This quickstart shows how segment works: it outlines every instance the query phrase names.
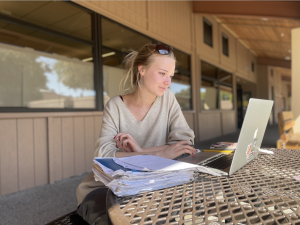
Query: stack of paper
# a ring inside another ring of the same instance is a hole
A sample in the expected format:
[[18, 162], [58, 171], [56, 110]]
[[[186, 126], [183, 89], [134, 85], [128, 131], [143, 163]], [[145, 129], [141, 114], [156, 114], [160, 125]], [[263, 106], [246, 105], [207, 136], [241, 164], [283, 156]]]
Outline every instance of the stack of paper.
[[102, 182], [118, 196], [134, 195], [138, 193], [156, 190], [186, 183], [194, 180], [195, 174], [197, 172], [203, 172], [218, 176], [218, 174], [202, 166], [172, 160], [150, 155], [140, 155], [121, 158], [107, 158], [95, 157], [94, 162], [93, 169], [95, 180]]

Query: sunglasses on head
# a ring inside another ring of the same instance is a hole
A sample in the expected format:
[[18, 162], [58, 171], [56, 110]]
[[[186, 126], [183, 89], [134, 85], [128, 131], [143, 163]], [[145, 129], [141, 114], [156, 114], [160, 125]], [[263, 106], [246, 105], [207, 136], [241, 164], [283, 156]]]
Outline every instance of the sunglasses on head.
[[159, 54], [164, 55], [169, 55], [173, 49], [172, 47], [164, 44], [157, 44], [155, 48], [155, 49]]

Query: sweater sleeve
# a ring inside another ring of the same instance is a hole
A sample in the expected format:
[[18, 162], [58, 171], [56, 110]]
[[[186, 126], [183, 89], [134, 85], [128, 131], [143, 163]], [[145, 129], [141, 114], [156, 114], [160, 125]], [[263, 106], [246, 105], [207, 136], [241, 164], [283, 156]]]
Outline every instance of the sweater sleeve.
[[121, 150], [116, 147], [116, 140], [112, 139], [120, 132], [118, 132], [119, 128], [119, 119], [118, 110], [114, 102], [112, 101], [108, 101], [104, 108], [103, 117], [100, 135], [99, 139], [96, 142], [96, 149], [94, 153], [94, 157], [115, 157], [115, 152], [119, 151]]
[[179, 104], [176, 99], [173, 93], [170, 91], [169, 101], [170, 105], [169, 116], [169, 127], [168, 144], [173, 144], [178, 141], [188, 140], [192, 146], [193, 144], [194, 146], [194, 136], [195, 138], [194, 132], [189, 126], [186, 121], [183, 114]]

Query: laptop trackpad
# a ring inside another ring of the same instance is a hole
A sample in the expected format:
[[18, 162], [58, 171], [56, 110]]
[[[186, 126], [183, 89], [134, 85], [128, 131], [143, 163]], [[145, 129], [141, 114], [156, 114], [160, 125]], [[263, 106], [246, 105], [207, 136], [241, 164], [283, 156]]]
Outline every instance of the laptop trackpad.
[[220, 152], [198, 152], [200, 153], [196, 153], [196, 157], [192, 157], [191, 155], [187, 157], [180, 159], [177, 161], [185, 162], [193, 164], [198, 164], [203, 161], [209, 158], [218, 154], [220, 154]]

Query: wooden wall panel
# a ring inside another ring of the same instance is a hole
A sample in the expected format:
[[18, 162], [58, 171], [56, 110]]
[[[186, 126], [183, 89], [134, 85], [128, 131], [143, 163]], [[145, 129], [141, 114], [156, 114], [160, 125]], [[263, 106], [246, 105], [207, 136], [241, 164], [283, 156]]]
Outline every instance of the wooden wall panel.
[[35, 166], [34, 159], [34, 146], [33, 123], [33, 119], [18, 119], [17, 122], [17, 130], [18, 152], [18, 163], [19, 185], [19, 190], [22, 190], [36, 186], [35, 185], [35, 171], [34, 164]]
[[194, 126], [194, 113], [191, 113], [183, 112], [183, 114], [189, 126], [193, 131], [195, 127]]
[[74, 161], [75, 161], [74, 156], [74, 135], [73, 122], [73, 118], [69, 117], [65, 117], [67, 118], [62, 118], [62, 158], [63, 178], [65, 178], [76, 175], [75, 174], [75, 170]]
[[77, 1], [76, 3], [81, 5], [94, 11], [102, 15], [112, 19], [127, 26], [132, 27], [135, 29], [147, 29], [148, 22], [147, 15], [147, 1]]
[[199, 135], [198, 140], [202, 141], [222, 135], [221, 118], [220, 112], [212, 112], [210, 113], [203, 113], [199, 114]]
[[8, 119], [6, 120], [0, 120], [0, 195], [4, 195], [18, 191], [18, 162], [17, 139], [17, 124], [16, 119]]
[[[213, 17], [206, 15], [204, 16], [200, 14], [196, 14], [198, 15], [195, 15], [195, 25], [196, 35], [197, 49], [197, 53], [200, 57], [203, 60], [207, 62], [215, 65], [218, 66], [220, 62], [219, 53], [219, 24]], [[203, 36], [203, 17], [205, 17], [208, 21], [212, 23], [213, 29], [213, 47], [210, 46], [204, 43]]]
[[[256, 79], [257, 81], [256, 77], [257, 65], [256, 57], [249, 51], [248, 50], [249, 71], [249, 76], [250, 80], [256, 83]], [[254, 73], [252, 70], [252, 66], [251, 62], [255, 63], [254, 64]]]
[[[234, 72], [236, 69], [236, 38], [229, 33], [223, 26], [218, 26], [220, 27], [219, 36], [219, 45], [220, 63], [223, 68], [229, 72]], [[223, 53], [222, 34], [225, 34], [228, 38], [229, 56], [224, 55]]]
[[92, 171], [93, 157], [95, 149], [95, 144], [94, 139], [95, 141], [94, 126], [94, 117], [86, 117], [84, 118], [85, 124], [85, 160], [86, 158], [85, 167], [86, 167], [85, 170], [87, 171]]
[[167, 43], [174, 46], [178, 46], [185, 51], [191, 52], [192, 37], [191, 36], [191, 17], [192, 7], [191, 2], [185, 1], [175, 1], [171, 2], [167, 1], [148, 1], [148, 11], [149, 31], [158, 37], [161, 36], [163, 41], [168, 41]]
[[33, 120], [34, 144], [34, 157], [35, 179], [35, 186], [46, 184], [49, 182], [49, 174], [48, 167], [49, 169], [48, 160], [48, 150], [47, 131], [48, 127], [47, 126], [47, 120], [44, 118], [37, 118]]
[[222, 135], [228, 134], [236, 131], [237, 129], [237, 119], [235, 111], [232, 111], [228, 112], [223, 112], [221, 113], [222, 123]]
[[84, 117], [75, 117], [74, 120], [74, 142], [75, 162], [75, 174], [80, 174], [85, 172], [85, 140], [84, 127], [85, 129], [84, 122]]
[[239, 76], [243, 76], [245, 78], [249, 79], [248, 74], [250, 68], [249, 67], [248, 53], [248, 49], [247, 49], [239, 42], [237, 42], [237, 71]]
[[[95, 136], [94, 142], [95, 144], [98, 139], [100, 135], [100, 132], [102, 124], [102, 116], [95, 116], [94, 119], [94, 124], [95, 132], [94, 134]], [[96, 149], [96, 146], [95, 147]]]
[[62, 159], [62, 135], [61, 118], [53, 118], [53, 142], [53, 165], [54, 181], [60, 180], [63, 178]]

